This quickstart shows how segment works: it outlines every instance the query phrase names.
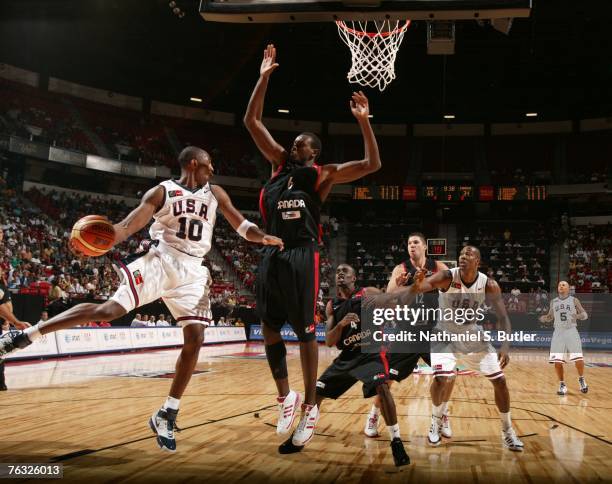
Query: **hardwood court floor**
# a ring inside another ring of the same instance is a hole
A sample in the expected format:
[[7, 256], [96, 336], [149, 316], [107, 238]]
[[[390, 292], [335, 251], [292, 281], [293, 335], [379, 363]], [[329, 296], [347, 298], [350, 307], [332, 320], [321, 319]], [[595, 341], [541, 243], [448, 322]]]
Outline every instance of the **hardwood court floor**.
[[[591, 390], [586, 396], [578, 392], [575, 369], [568, 368], [569, 395], [557, 397], [555, 377], [543, 351], [515, 352], [506, 372], [510, 386], [514, 424], [525, 443], [525, 453], [514, 453], [502, 448], [499, 421], [490, 382], [478, 376], [459, 376], [450, 406], [454, 438], [438, 448], [427, 447], [426, 438], [431, 412], [428, 391], [431, 375], [414, 376], [393, 388], [403, 437], [413, 464], [398, 470], [393, 466], [386, 429], [381, 426], [381, 438], [368, 440], [361, 431], [371, 402], [363, 399], [358, 385], [338, 401], [325, 400], [315, 439], [302, 453], [281, 457], [276, 450], [283, 439], [275, 435], [275, 392], [261, 344], [236, 344], [202, 348], [198, 370], [181, 402], [178, 424], [182, 429], [177, 440], [179, 452], [170, 455], [159, 451], [146, 421], [165, 399], [171, 381], [164, 374], [172, 371], [178, 351], [172, 350], [7, 365], [8, 392], [0, 393], [0, 462], [61, 462], [64, 466], [64, 480], [86, 482], [239, 482], [481, 482], [570, 482], [611, 481], [612, 472], [612, 354], [587, 353], [587, 362], [601, 365], [587, 368], [586, 376]], [[302, 389], [297, 345], [289, 347], [290, 378], [295, 389]], [[320, 371], [334, 358], [336, 351], [321, 347]]]

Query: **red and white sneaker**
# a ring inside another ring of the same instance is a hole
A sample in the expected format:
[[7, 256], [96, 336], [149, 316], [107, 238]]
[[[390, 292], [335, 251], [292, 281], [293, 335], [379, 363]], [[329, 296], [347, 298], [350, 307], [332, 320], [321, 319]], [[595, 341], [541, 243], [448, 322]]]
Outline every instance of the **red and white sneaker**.
[[449, 417], [447, 414], [443, 414], [442, 419], [442, 423], [440, 431], [440, 433], [443, 437], [448, 438], [452, 438], [452, 431], [450, 423]]
[[364, 434], [369, 437], [374, 438], [379, 436], [379, 432], [378, 430], [380, 419], [380, 414], [371, 412], [368, 416], [364, 430]]
[[291, 390], [284, 398], [278, 397], [277, 400], [279, 404], [279, 416], [276, 431], [278, 435], [284, 435], [291, 431], [297, 412], [301, 405], [302, 397], [300, 393]]
[[312, 439], [319, 416], [319, 410], [317, 405], [303, 405], [303, 413], [297, 428], [294, 433], [292, 439], [293, 446], [304, 446]]

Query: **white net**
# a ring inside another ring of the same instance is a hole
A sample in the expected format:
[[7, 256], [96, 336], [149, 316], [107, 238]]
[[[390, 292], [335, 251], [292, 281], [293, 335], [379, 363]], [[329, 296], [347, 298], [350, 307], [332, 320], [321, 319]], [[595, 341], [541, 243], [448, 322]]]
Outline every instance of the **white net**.
[[351, 52], [351, 67], [347, 75], [348, 82], [371, 87], [383, 91], [391, 81], [395, 80], [395, 62], [398, 51], [410, 21], [386, 20], [382, 21], [336, 21], [340, 36]]

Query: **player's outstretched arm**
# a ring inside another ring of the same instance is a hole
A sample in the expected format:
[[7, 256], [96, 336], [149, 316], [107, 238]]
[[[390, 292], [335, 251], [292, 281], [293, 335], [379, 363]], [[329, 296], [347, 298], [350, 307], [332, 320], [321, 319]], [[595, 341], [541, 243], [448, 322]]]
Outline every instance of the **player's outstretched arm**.
[[425, 279], [425, 270], [418, 270], [414, 276], [414, 283], [408, 287], [398, 287], [395, 291], [369, 297], [366, 306], [378, 306], [389, 307], [395, 305], [410, 305], [416, 297], [416, 293], [422, 293], [431, 291], [435, 289], [447, 290], [452, 280], [452, 275], [449, 270], [438, 272]]
[[286, 159], [287, 155], [285, 150], [281, 145], [277, 143], [264, 125], [262, 120], [264, 101], [270, 75], [279, 66], [276, 62], [276, 50], [273, 44], [269, 44], [264, 51], [264, 55], [260, 69], [260, 76], [251, 96], [244, 118], [244, 123], [252, 138], [260, 151], [267, 160], [272, 163], [274, 169]]
[[257, 227], [257, 225], [249, 221], [234, 207], [230, 198], [226, 191], [218, 185], [211, 185], [211, 189], [218, 202], [220, 211], [232, 227], [240, 235], [248, 241], [258, 243], [264, 245], [271, 245], [279, 247], [282, 251], [284, 247], [281, 239], [267, 234]]
[[[498, 330], [505, 332], [508, 336], [511, 332], [511, 323], [505, 307], [500, 287], [494, 279], [489, 278], [485, 289], [487, 301], [494, 309], [497, 316], [497, 322]], [[508, 356], [509, 346], [505, 341], [498, 352], [501, 369], [503, 368], [509, 363], [509, 354]]]
[[115, 239], [114, 246], [123, 242], [133, 234], [141, 230], [148, 224], [155, 213], [160, 209], [164, 202], [165, 194], [165, 188], [159, 185], [148, 190], [144, 195], [139, 205], [133, 210], [120, 222], [114, 225], [115, 233]]
[[400, 263], [401, 264], [396, 265], [391, 274], [386, 291], [388, 293], [394, 292], [404, 286], [408, 280], [411, 275], [405, 271], [404, 265]]
[[332, 185], [342, 183], [348, 183], [361, 178], [382, 168], [378, 144], [368, 117], [370, 113], [368, 99], [362, 91], [353, 93], [350, 103], [351, 111], [358, 123], [361, 130], [364, 142], [364, 159], [337, 164], [331, 164], [323, 166], [323, 170], [321, 184], [319, 191], [322, 199], [325, 199], [330, 190]]
[[12, 303], [10, 301], [0, 304], [0, 318], [7, 321], [18, 329], [22, 330], [27, 328], [31, 326], [29, 323], [20, 321], [13, 313]]
[[575, 297], [574, 298], [574, 303], [576, 310], [576, 319], [580, 320], [584, 320], [588, 319], [588, 315], [586, 311], [584, 309], [579, 300]]

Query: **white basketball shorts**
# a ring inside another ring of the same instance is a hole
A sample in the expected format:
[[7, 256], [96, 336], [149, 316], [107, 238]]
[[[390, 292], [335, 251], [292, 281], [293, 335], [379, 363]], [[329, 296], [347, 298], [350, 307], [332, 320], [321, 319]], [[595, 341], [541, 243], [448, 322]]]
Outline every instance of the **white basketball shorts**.
[[469, 369], [475, 370], [476, 366], [479, 372], [487, 378], [493, 380], [504, 376], [498, 360], [498, 354], [494, 351], [489, 352], [484, 352], [464, 354], [462, 353], [431, 353], [431, 366], [434, 372], [434, 377], [453, 377], [456, 373], [457, 364], [463, 364]]
[[565, 356], [567, 352], [571, 361], [583, 360], [582, 348], [580, 336], [576, 328], [572, 327], [573, 328], [557, 328], [554, 330], [551, 342], [549, 363], [566, 363]]
[[122, 278], [122, 283], [111, 299], [118, 303], [129, 312], [136, 308], [154, 301], [161, 297], [176, 321], [181, 326], [197, 323], [208, 325], [212, 317], [210, 308], [209, 291], [211, 276], [206, 266], [202, 265], [203, 259], [188, 255], [164, 245], [160, 247], [152, 247], [148, 252], [132, 256], [123, 261], [115, 261]]

